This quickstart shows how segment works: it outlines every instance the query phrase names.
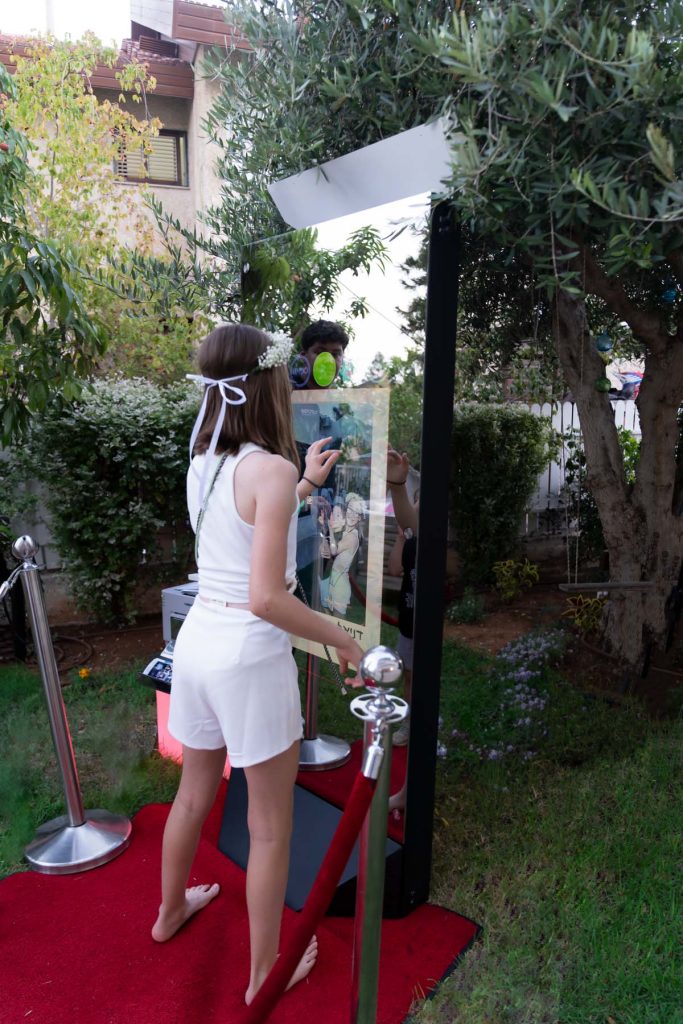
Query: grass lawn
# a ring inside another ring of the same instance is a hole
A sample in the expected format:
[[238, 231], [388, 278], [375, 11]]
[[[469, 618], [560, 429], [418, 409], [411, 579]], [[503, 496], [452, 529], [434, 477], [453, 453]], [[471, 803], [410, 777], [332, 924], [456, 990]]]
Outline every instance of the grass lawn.
[[[439, 766], [432, 899], [482, 923], [483, 935], [434, 998], [414, 1008], [416, 1024], [683, 1024], [681, 859], [683, 719], [653, 723], [636, 707], [614, 707], [581, 696], [551, 666], [536, 670], [536, 650], [524, 648], [527, 668], [492, 661], [463, 647], [446, 644], [442, 690], [442, 759]], [[131, 814], [144, 803], [173, 797], [179, 769], [151, 753], [155, 731], [154, 693], [138, 684], [136, 671], [72, 683], [63, 690], [86, 804]], [[18, 870], [23, 847], [41, 821], [64, 811], [39, 679], [25, 669], [0, 668], [0, 872]], [[321, 686], [319, 730], [350, 738], [360, 734], [343, 698], [325, 678]]]

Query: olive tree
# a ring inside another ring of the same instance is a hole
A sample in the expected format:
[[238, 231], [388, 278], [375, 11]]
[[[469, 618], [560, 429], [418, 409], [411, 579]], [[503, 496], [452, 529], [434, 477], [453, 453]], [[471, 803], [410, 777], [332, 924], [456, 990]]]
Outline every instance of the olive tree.
[[[613, 582], [646, 583], [646, 589], [612, 590], [605, 627], [608, 644], [631, 665], [642, 665], [650, 645], [666, 636], [683, 550], [682, 492], [677, 417], [683, 394], [683, 188], [680, 178], [683, 6], [666, 0], [596, 2], [592, 0], [460, 0], [450, 3], [409, 0], [335, 0], [306, 3], [236, 3], [229, 13], [253, 45], [255, 56], [242, 67], [242, 91], [223, 98], [253, 120], [253, 136], [271, 176], [278, 178], [443, 115], [450, 127], [452, 170], [446, 193], [468, 228], [489, 241], [486, 260], [493, 311], [501, 273], [515, 260], [530, 274], [549, 306], [550, 332], [562, 370], [578, 406], [585, 443], [589, 484], [601, 515]], [[594, 336], [607, 325], [644, 360], [645, 372], [638, 398], [643, 443], [634, 484], [626, 479], [603, 364]]]

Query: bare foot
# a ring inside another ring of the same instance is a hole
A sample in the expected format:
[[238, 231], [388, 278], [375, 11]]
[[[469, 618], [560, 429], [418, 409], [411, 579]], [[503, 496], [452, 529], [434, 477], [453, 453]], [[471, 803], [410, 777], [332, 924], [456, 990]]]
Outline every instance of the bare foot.
[[406, 796], [405, 787], [404, 787], [399, 791], [390, 797], [388, 803], [388, 807], [393, 817], [399, 816], [405, 809]]
[[[316, 962], [318, 953], [318, 947], [317, 936], [313, 935], [286, 988], [287, 991], [296, 984], [306, 978], [313, 968]], [[245, 994], [245, 1003], [248, 1005], [252, 1002], [258, 990], [265, 979], [265, 977], [260, 980], [259, 985], [250, 986]]]
[[186, 889], [184, 906], [179, 910], [169, 914], [163, 910], [163, 905], [160, 909], [158, 918], [152, 929], [152, 938], [158, 942], [164, 942], [171, 938], [182, 926], [186, 921], [215, 898], [220, 890], [220, 886], [216, 883], [210, 885], [199, 885]]

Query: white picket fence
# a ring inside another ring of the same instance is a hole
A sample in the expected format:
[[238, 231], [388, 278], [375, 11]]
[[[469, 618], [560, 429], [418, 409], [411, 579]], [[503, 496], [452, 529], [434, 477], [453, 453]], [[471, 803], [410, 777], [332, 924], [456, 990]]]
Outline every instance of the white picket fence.
[[[570, 528], [566, 515], [562, 492], [564, 484], [565, 464], [568, 453], [564, 443], [555, 460], [550, 461], [539, 477], [536, 491], [531, 500], [525, 517], [524, 530], [528, 536], [565, 535]], [[580, 431], [578, 412], [575, 403], [566, 401], [561, 403], [527, 404], [526, 408], [536, 416], [546, 418], [562, 438], [568, 431]], [[639, 439], [641, 435], [639, 418], [635, 400], [612, 402], [616, 426], [628, 429]]]

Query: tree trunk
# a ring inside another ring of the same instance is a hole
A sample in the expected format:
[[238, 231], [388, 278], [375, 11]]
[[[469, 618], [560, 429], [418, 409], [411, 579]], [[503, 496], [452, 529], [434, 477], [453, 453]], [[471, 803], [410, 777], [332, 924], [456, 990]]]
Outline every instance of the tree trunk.
[[578, 408], [587, 464], [587, 484], [597, 503], [610, 560], [611, 582], [650, 582], [651, 589], [611, 591], [604, 632], [609, 648], [635, 670], [643, 671], [652, 645], [662, 643], [668, 630], [667, 613], [672, 591], [678, 580], [683, 554], [683, 520], [676, 507], [676, 445], [678, 436], [677, 415], [683, 394], [683, 346], [668, 337], [659, 337], [655, 352], [649, 345], [645, 355], [645, 373], [637, 402], [642, 430], [641, 451], [633, 489], [627, 486], [612, 406], [607, 394], [596, 389], [596, 381], [604, 375], [604, 367], [592, 344], [587, 326], [585, 303], [581, 297], [559, 290], [555, 298], [553, 329], [558, 354]]

